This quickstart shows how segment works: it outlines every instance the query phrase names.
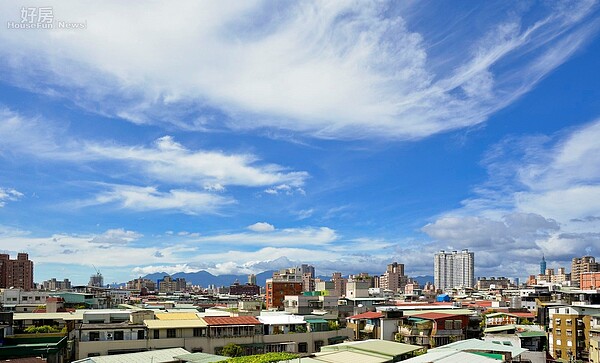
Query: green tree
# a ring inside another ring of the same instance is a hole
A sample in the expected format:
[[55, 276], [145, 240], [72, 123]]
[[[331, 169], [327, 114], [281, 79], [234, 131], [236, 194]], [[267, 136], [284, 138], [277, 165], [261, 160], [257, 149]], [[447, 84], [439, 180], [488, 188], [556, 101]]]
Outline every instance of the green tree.
[[230, 357], [239, 357], [243, 355], [243, 348], [239, 345], [232, 343], [228, 343], [230, 344], [225, 345], [222, 350], [221, 353], [222, 355]]

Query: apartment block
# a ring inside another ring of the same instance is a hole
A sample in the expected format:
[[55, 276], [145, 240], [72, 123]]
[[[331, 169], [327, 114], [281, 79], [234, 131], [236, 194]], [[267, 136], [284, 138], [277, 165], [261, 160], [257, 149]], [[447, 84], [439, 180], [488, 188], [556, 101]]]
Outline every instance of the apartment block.
[[580, 274], [580, 289], [585, 290], [595, 290], [600, 289], [600, 272], [585, 272]]
[[449, 252], [441, 251], [434, 256], [434, 283], [436, 288], [443, 291], [447, 289], [451, 289], [456, 287], [461, 288], [472, 288], [474, 285], [474, 252], [470, 252], [466, 249], [460, 252], [456, 251]]
[[67, 278], [61, 281], [56, 279], [57, 278], [51, 278], [51, 279], [44, 281], [43, 281], [42, 285], [45, 290], [67, 290], [71, 289], [72, 286], [70, 280]]
[[274, 278], [266, 280], [266, 309], [275, 309], [282, 310], [284, 306], [285, 295], [298, 295], [302, 294], [303, 287], [303, 283], [300, 281], [279, 281]]
[[307, 354], [318, 352], [321, 347], [338, 342], [352, 336], [350, 329], [329, 329], [327, 323], [321, 323], [319, 319], [305, 320], [301, 317], [279, 316], [270, 314], [265, 317], [237, 316], [205, 316], [199, 317], [195, 314], [183, 313], [166, 313], [156, 314], [148, 310], [136, 311], [108, 311], [91, 316], [85, 312], [82, 321], [71, 334], [77, 343], [77, 355], [79, 359], [97, 355], [109, 355], [121, 353], [181, 347], [191, 352], [202, 352], [214, 354], [220, 354], [223, 347], [229, 343], [234, 343], [241, 346], [245, 355], [272, 352], [285, 352]]
[[400, 264], [396, 262], [391, 263], [393, 264], [388, 264], [385, 273], [379, 277], [379, 282], [378, 287], [396, 292], [402, 292], [404, 288], [408, 281], [408, 277], [404, 273], [404, 264]]
[[27, 253], [18, 253], [16, 260], [11, 260], [9, 254], [0, 254], [0, 288], [19, 288], [27, 291], [34, 289], [33, 274], [33, 261], [29, 260]]
[[600, 308], [597, 306], [576, 305], [578, 306], [562, 306], [549, 308], [549, 328], [548, 333], [549, 353], [556, 359], [588, 360], [589, 355], [591, 324], [591, 316], [600, 313]]
[[492, 277], [488, 278], [484, 277], [480, 277], [477, 281], [475, 288], [478, 290], [501, 289], [506, 289], [510, 287], [510, 280], [505, 277]]
[[580, 286], [580, 279], [582, 273], [591, 272], [600, 272], [600, 263], [596, 263], [594, 256], [584, 256], [579, 258], [573, 258], [571, 268], [571, 279], [572, 285], [577, 287]]
[[176, 278], [174, 279], [170, 276], [165, 276], [160, 280], [158, 282], [158, 289], [160, 293], [164, 293], [177, 292], [185, 291], [187, 287], [186, 280], [183, 278]]

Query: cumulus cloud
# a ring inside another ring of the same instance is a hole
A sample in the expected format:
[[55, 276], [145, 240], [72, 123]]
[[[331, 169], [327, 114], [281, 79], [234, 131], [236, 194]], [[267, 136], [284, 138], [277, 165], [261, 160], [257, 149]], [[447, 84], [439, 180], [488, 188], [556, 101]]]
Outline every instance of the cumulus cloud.
[[248, 229], [255, 232], [270, 232], [275, 230], [274, 226], [268, 223], [264, 222], [258, 222], [256, 223], [251, 225], [246, 228]]
[[172, 275], [179, 272], [190, 273], [198, 272], [200, 270], [184, 263], [183, 264], [165, 265], [151, 265], [140, 267], [134, 267], [132, 270], [132, 274], [135, 275], [145, 276], [146, 275], [156, 273], [166, 273]]
[[[57, 17], [87, 22], [87, 30], [70, 32], [48, 31], [43, 32], [7, 31], [0, 33], [0, 63], [7, 80], [25, 88], [61, 96], [86, 109], [138, 123], [167, 123], [184, 130], [276, 128], [295, 131], [322, 138], [354, 138], [375, 137], [411, 139], [481, 123], [492, 113], [515, 100], [579, 49], [596, 29], [591, 17], [595, 4], [591, 1], [581, 1], [568, 5], [544, 4], [529, 12], [527, 6], [505, 8], [490, 4], [463, 12], [457, 7], [442, 16], [461, 20], [464, 26], [424, 28], [422, 24], [437, 24], [439, 19], [423, 22], [423, 10], [407, 3], [341, 1], [333, 3], [309, 2], [279, 4], [275, 11], [270, 2], [250, 1], [227, 5], [188, 1], [174, 7], [163, 3], [137, 4], [76, 2], [52, 7]], [[20, 7], [11, 3], [1, 3], [0, 22], [19, 21]], [[29, 87], [34, 76], [39, 87]]]
[[600, 121], [596, 120], [580, 127], [563, 131], [555, 135], [516, 138], [510, 137], [493, 147], [482, 163], [488, 170], [490, 180], [475, 188], [474, 197], [464, 201], [463, 208], [443, 213], [432, 222], [423, 227], [423, 231], [434, 240], [434, 244], [441, 249], [456, 249], [469, 248], [476, 252], [477, 266], [484, 272], [504, 271], [515, 276], [524, 276], [537, 271], [537, 262], [543, 253], [554, 267], [568, 267], [572, 257], [588, 254], [595, 255], [600, 254], [598, 247], [600, 232], [600, 212], [600, 150], [596, 141], [600, 136]]
[[20, 192], [12, 188], [4, 188], [0, 187], [0, 208], [5, 206], [7, 201], [16, 201], [21, 198], [23, 197], [23, 193]]

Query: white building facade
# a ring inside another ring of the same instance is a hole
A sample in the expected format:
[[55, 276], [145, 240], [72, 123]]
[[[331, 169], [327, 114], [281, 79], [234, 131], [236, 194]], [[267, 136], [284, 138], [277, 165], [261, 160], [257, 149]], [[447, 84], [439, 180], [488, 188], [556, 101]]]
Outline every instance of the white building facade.
[[475, 283], [474, 274], [474, 253], [465, 249], [460, 252], [456, 251], [448, 252], [442, 250], [434, 255], [434, 283], [436, 288], [443, 291], [447, 289], [451, 289], [456, 287], [461, 288], [473, 288]]

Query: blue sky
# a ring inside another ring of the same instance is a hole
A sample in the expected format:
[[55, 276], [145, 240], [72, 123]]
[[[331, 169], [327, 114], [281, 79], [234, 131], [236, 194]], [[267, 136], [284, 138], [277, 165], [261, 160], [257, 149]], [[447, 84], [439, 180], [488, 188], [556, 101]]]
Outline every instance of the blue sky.
[[[51, 5], [55, 29], [13, 29], [10, 23], [21, 23], [21, 10], [48, 6], [37, 2], [2, 2], [0, 15], [0, 249], [7, 253], [28, 252], [35, 263], [35, 281], [67, 277], [84, 284], [97, 267], [109, 282], [122, 282], [146, 273], [206, 270], [212, 273], [252, 273], [304, 263], [314, 264], [319, 274], [368, 272], [383, 273], [386, 264], [398, 260], [411, 275], [432, 274], [433, 253], [441, 249], [470, 249], [476, 253], [476, 275], [522, 277], [535, 273], [543, 253], [550, 267], [569, 266], [571, 257], [598, 253], [600, 238], [600, 15], [596, 1], [560, 2], [320, 2], [168, 2], [138, 3], [71, 1]], [[59, 29], [60, 21], [84, 26], [79, 29]]]

